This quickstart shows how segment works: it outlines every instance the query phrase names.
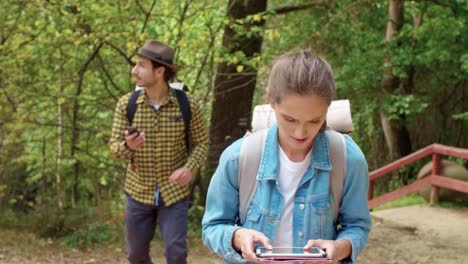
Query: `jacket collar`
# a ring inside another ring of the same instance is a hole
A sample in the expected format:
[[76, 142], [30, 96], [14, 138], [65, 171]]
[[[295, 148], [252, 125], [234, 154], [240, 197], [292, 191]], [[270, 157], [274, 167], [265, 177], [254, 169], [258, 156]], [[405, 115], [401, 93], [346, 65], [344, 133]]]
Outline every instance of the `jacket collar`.
[[[274, 124], [268, 131], [265, 142], [264, 149], [259, 168], [258, 179], [261, 180], [276, 180], [278, 176], [279, 159], [278, 156], [279, 147], [278, 140], [278, 125]], [[316, 169], [328, 171], [332, 170], [331, 169], [331, 164], [329, 156], [329, 143], [328, 138], [324, 132], [322, 133], [318, 133], [315, 138], [312, 151], [310, 167]]]
[[[172, 103], [176, 101], [177, 101], [177, 99], [175, 95], [175, 93], [172, 88], [169, 88], [170, 91], [169, 92], [167, 97], [162, 100], [161, 105], [163, 105], [167, 103], [168, 102]], [[139, 90], [141, 91], [139, 96], [136, 102], [137, 104], [141, 104], [145, 103], [149, 104], [149, 100], [147, 95], [146, 93], [146, 89], [142, 88], [144, 89]]]

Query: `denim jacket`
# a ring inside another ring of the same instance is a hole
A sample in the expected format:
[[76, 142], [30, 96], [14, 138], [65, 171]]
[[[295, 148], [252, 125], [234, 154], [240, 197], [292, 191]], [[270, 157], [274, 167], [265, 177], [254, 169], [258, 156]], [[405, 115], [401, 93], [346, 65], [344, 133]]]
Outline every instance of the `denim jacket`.
[[[355, 263], [358, 255], [364, 248], [367, 242], [371, 225], [371, 221], [367, 201], [367, 194], [369, 178], [367, 164], [364, 156], [359, 148], [349, 136], [345, 135], [347, 154], [347, 165], [341, 205], [339, 210], [338, 221], [340, 228], [336, 228], [334, 223], [333, 200], [329, 185], [329, 178], [331, 167], [328, 146], [328, 138], [325, 133], [320, 133], [315, 137], [312, 152], [312, 159], [309, 167], [300, 182], [295, 195], [293, 214], [293, 247], [304, 247], [309, 239], [317, 239], [334, 240], [346, 238], [351, 242], [352, 252], [349, 258], [345, 259], [340, 263]], [[239, 139], [227, 148], [221, 156], [218, 167], [211, 180], [207, 195], [206, 210], [202, 221], [203, 229], [202, 235], [204, 244], [223, 258], [223, 263], [243, 263], [247, 261], [232, 246], [232, 239], [234, 231], [241, 227], [253, 229], [264, 233], [272, 242], [275, 238], [277, 229], [284, 204], [283, 198], [278, 187], [278, 128], [276, 124], [268, 132], [257, 178], [259, 182], [257, 190], [247, 210], [246, 222], [239, 226], [235, 225], [238, 217], [239, 205], [238, 172], [240, 145], [243, 139]]]

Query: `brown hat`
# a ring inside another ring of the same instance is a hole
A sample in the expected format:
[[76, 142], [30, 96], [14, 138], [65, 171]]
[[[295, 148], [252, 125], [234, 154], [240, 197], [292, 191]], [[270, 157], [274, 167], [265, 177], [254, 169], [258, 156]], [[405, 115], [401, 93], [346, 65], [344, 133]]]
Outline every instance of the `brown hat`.
[[173, 60], [175, 51], [171, 47], [166, 44], [156, 40], [148, 40], [143, 46], [137, 54], [149, 58], [149, 59], [166, 66], [173, 70], [175, 72], [179, 70], [179, 68], [173, 64]]

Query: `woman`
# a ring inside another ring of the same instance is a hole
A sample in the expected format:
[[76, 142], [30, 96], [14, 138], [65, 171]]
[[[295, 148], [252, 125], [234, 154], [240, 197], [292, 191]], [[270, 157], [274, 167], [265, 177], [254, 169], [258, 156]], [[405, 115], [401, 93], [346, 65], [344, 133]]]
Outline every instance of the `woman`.
[[224, 263], [260, 262], [255, 253], [255, 248], [259, 246], [270, 247], [302, 247], [306, 250], [313, 247], [325, 248], [330, 262], [355, 263], [358, 255], [366, 245], [371, 223], [367, 202], [368, 172], [366, 161], [360, 149], [349, 136], [345, 136], [346, 152], [346, 172], [338, 214], [338, 222], [334, 222], [333, 206], [335, 202], [330, 191], [330, 175], [331, 165], [326, 130], [326, 113], [335, 93], [335, 87], [331, 67], [324, 60], [306, 50], [282, 55], [273, 65], [266, 93], [277, 119], [277, 124], [268, 130], [265, 142], [261, 164], [257, 174], [258, 187], [248, 208], [245, 223], [236, 222], [239, 216], [239, 188], [238, 184], [239, 154], [242, 139], [235, 142], [225, 150], [221, 156], [218, 168], [212, 178], [207, 195], [206, 211], [203, 220], [203, 240], [205, 245], [222, 257]]

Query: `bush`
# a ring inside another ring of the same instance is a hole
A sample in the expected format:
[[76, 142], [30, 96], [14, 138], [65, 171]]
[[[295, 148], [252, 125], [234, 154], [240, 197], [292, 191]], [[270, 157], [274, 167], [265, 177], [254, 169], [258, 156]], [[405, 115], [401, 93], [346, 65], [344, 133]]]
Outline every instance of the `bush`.
[[203, 217], [204, 211], [204, 207], [199, 205], [194, 205], [189, 209], [188, 216], [188, 236], [190, 236], [201, 237], [202, 231], [202, 227], [201, 222]]
[[108, 224], [95, 223], [87, 226], [81, 229], [79, 229], [68, 235], [60, 238], [60, 242], [64, 245], [75, 248], [79, 248], [82, 249], [87, 248], [91, 248], [96, 245], [115, 239], [119, 236], [119, 232], [108, 225]]

